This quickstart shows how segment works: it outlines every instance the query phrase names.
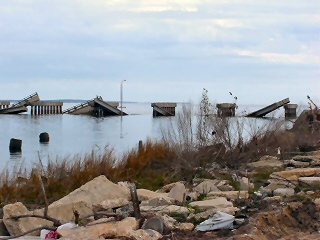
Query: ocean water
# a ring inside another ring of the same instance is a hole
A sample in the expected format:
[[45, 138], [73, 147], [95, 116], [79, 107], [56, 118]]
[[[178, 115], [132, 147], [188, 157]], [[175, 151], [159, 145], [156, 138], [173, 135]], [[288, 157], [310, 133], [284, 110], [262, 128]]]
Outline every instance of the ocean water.
[[[0, 115], [0, 167], [1, 171], [21, 163], [29, 166], [38, 161], [39, 155], [45, 164], [49, 158], [53, 160], [57, 157], [61, 158], [88, 153], [94, 150], [102, 149], [108, 145], [115, 149], [116, 154], [122, 154], [132, 148], [138, 147], [139, 140], [145, 141], [147, 138], [156, 139], [161, 137], [161, 133], [160, 128], [165, 129], [168, 125], [169, 121], [174, 121], [176, 117], [152, 117], [152, 108], [150, 103], [126, 103], [123, 110], [130, 115], [121, 117], [115, 116], [98, 118], [84, 115], [72, 115], [68, 114], [58, 115], [31, 115], [30, 112], [24, 114], [12, 115]], [[9, 149], [10, 138], [17, 138], [22, 140], [22, 153], [10, 154]], [[50, 142], [46, 144], [39, 143], [39, 134], [42, 132], [48, 132], [50, 136]], [[78, 104], [76, 103], [64, 103], [63, 110]], [[245, 110], [250, 111], [250, 106], [243, 106], [237, 113]], [[180, 111], [183, 104], [177, 104], [176, 112]], [[251, 109], [255, 110], [260, 108], [260, 106], [251, 106]], [[267, 120], [256, 120], [263, 125]], [[284, 115], [284, 110], [281, 110], [280, 115]]]

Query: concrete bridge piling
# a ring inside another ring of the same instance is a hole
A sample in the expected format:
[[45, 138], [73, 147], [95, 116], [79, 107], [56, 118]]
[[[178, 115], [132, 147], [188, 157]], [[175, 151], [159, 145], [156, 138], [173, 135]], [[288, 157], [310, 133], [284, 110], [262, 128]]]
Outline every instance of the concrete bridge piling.
[[236, 104], [234, 103], [219, 103], [221, 104], [216, 104], [217, 110], [217, 115], [220, 117], [234, 117], [235, 115]]
[[43, 101], [40, 101], [36, 102], [30, 103], [31, 111], [31, 115], [39, 115], [56, 114], [62, 114], [62, 110], [63, 102], [53, 102]]
[[0, 109], [9, 108], [10, 104], [10, 101], [0, 101]]
[[158, 102], [156, 103], [151, 103], [151, 107], [153, 107], [153, 117], [162, 116], [175, 116], [175, 109], [177, 105], [177, 103], [163, 102]]
[[298, 105], [296, 104], [286, 104], [284, 105], [285, 113], [285, 119], [292, 119], [297, 117], [297, 109]]

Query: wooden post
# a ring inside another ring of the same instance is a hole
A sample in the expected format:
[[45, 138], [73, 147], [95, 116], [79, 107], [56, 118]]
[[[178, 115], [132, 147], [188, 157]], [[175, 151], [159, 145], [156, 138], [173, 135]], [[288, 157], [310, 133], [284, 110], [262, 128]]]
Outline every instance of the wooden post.
[[131, 184], [133, 185], [131, 186], [130, 187], [131, 198], [134, 210], [135, 218], [137, 219], [141, 219], [140, 209], [139, 205], [139, 201], [137, 193], [135, 184]]

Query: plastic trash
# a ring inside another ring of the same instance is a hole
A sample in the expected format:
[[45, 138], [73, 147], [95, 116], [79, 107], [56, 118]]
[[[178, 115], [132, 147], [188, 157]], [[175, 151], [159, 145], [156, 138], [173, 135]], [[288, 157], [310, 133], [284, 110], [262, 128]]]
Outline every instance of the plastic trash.
[[40, 233], [40, 238], [43, 239], [49, 240], [53, 240], [57, 239], [57, 233], [58, 232], [45, 229], [42, 229]]
[[45, 229], [42, 229], [40, 233], [40, 238], [42, 239], [49, 240], [53, 240], [57, 239], [57, 230], [66, 229], [74, 228], [78, 226], [78, 225], [72, 222], [70, 222], [65, 224], [64, 224], [58, 227], [56, 231], [49, 230]]
[[235, 219], [235, 217], [229, 214], [219, 211], [217, 211], [217, 213], [213, 215], [214, 216], [208, 219], [196, 226], [195, 230], [198, 231], [210, 231], [218, 229], [233, 229], [233, 223]]
[[64, 224], [58, 227], [57, 230], [68, 229], [74, 228], [79, 226], [73, 222], [69, 222], [69, 223]]

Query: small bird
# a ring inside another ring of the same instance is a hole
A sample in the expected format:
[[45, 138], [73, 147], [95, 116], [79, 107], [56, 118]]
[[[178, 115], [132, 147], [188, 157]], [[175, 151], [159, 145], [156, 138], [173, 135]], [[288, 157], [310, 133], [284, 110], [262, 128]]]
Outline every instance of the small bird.
[[235, 95], [234, 99], [237, 100], [237, 97]]
[[310, 99], [310, 97], [311, 96], [307, 95], [307, 98]]
[[232, 92], [229, 92], [230, 95], [232, 95]]

